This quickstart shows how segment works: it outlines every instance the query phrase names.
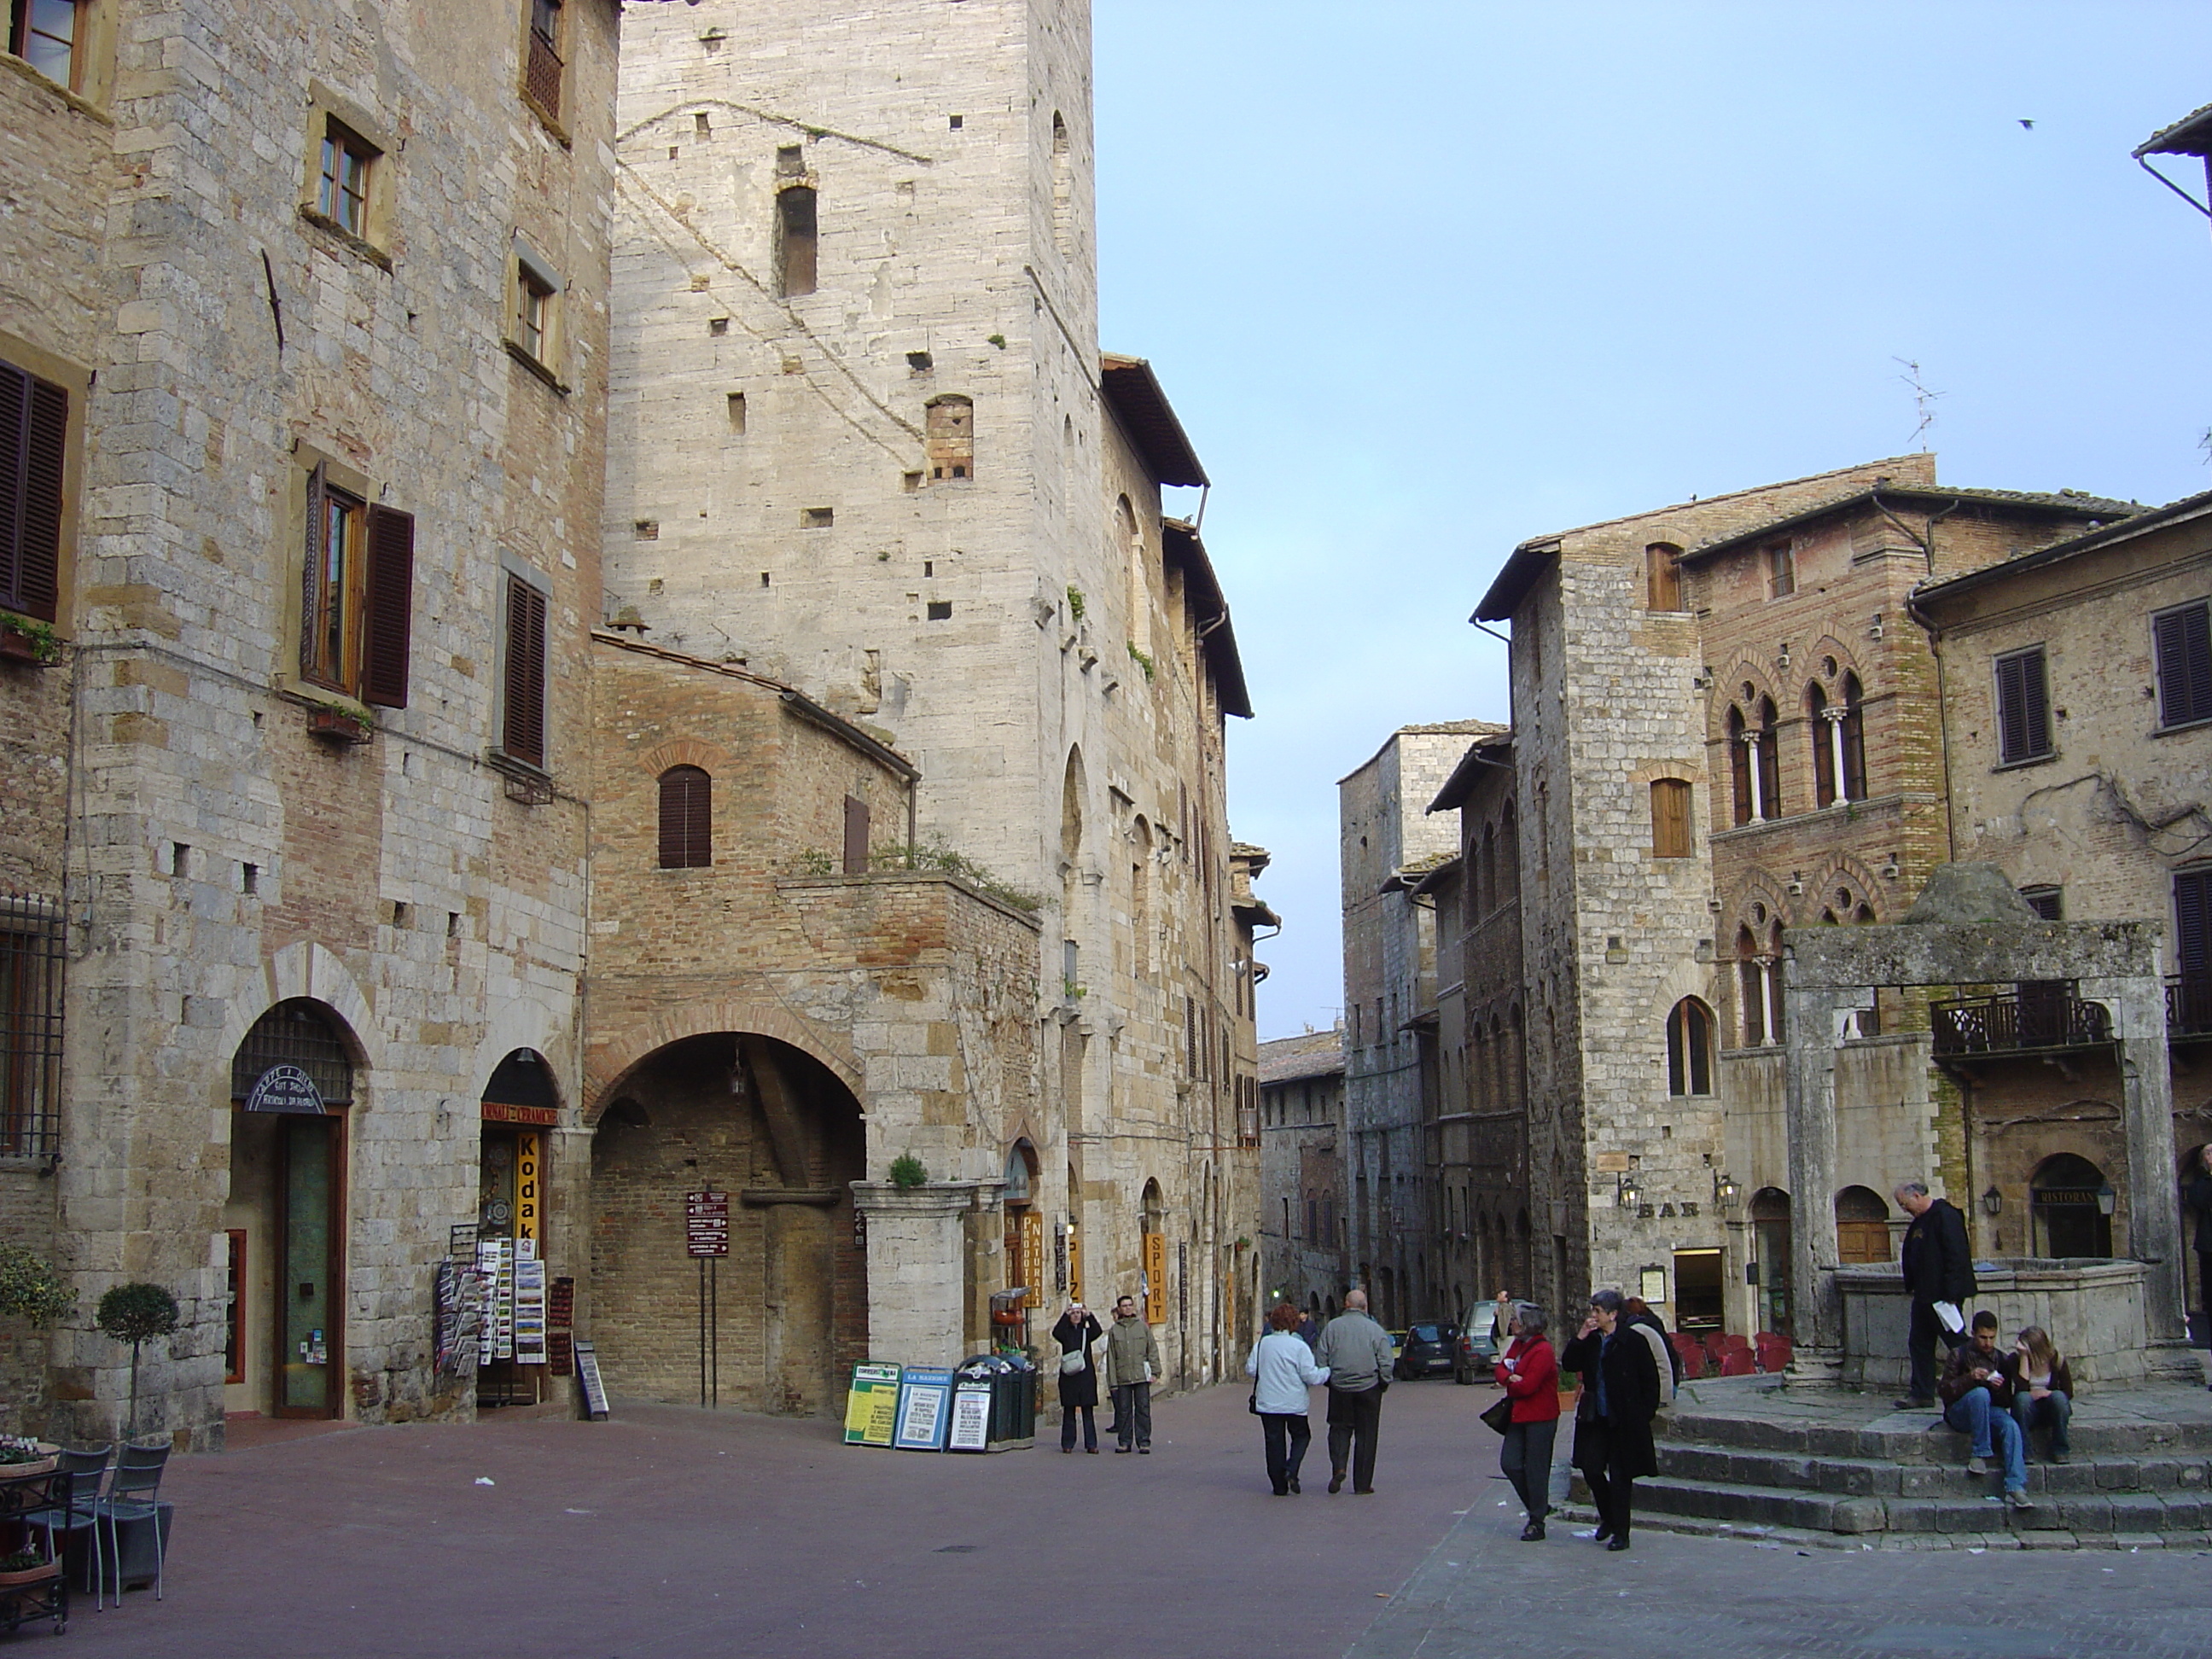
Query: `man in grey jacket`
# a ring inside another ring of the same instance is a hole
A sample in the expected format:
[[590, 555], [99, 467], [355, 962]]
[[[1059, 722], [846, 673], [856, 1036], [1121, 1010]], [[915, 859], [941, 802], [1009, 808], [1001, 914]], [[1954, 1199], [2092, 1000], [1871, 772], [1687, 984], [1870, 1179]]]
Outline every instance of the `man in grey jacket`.
[[1117, 1455], [1134, 1451], [1149, 1455], [1152, 1429], [1150, 1395], [1152, 1380], [1160, 1373], [1160, 1353], [1151, 1328], [1139, 1315], [1134, 1297], [1124, 1295], [1115, 1304], [1115, 1322], [1106, 1337], [1106, 1379], [1115, 1407]]
[[1379, 1424], [1379, 1408], [1395, 1358], [1389, 1335], [1368, 1315], [1365, 1291], [1355, 1288], [1346, 1294], [1343, 1311], [1323, 1329], [1315, 1352], [1316, 1364], [1328, 1367], [1328, 1443], [1332, 1475], [1328, 1490], [1333, 1494], [1341, 1490], [1349, 1465], [1355, 1495], [1370, 1494]]

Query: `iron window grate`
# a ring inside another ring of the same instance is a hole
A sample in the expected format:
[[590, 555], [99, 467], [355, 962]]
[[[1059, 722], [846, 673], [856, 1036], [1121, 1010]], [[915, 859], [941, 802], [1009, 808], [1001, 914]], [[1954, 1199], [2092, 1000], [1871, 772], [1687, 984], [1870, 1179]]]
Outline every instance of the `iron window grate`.
[[47, 1157], [59, 1153], [59, 1103], [63, 1032], [64, 939], [60, 905], [50, 897], [0, 892], [0, 1157]]
[[272, 1066], [282, 1064], [297, 1065], [307, 1073], [326, 1104], [349, 1104], [351, 1101], [351, 1063], [340, 1038], [318, 1006], [307, 999], [291, 999], [276, 1005], [261, 1016], [242, 1042], [234, 1061], [233, 1100], [246, 1101], [261, 1076]]

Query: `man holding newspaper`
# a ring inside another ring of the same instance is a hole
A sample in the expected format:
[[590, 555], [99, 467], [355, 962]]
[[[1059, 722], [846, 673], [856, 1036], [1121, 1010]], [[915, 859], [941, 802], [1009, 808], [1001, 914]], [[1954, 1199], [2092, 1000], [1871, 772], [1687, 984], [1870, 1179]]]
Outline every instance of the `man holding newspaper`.
[[1965, 1217], [1946, 1200], [1931, 1198], [1924, 1182], [1912, 1181], [1900, 1184], [1893, 1193], [1898, 1204], [1913, 1218], [1902, 1243], [1901, 1273], [1910, 1297], [1908, 1341], [1910, 1378], [1907, 1396], [1894, 1402], [1899, 1410], [1932, 1407], [1936, 1395], [1935, 1347], [1939, 1336], [1948, 1348], [1957, 1349], [1964, 1336], [1963, 1308], [1976, 1291]]

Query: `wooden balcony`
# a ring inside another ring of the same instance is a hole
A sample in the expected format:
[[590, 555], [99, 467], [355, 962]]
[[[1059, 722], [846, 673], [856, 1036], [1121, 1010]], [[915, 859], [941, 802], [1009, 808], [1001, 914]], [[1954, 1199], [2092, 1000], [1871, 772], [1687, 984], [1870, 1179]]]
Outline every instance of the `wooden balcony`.
[[2109, 1012], [2101, 1005], [2080, 999], [2068, 988], [2024, 988], [2012, 994], [1930, 1004], [1934, 1054], [1940, 1060], [2013, 1053], [2043, 1053], [2107, 1046], [2113, 1041]]

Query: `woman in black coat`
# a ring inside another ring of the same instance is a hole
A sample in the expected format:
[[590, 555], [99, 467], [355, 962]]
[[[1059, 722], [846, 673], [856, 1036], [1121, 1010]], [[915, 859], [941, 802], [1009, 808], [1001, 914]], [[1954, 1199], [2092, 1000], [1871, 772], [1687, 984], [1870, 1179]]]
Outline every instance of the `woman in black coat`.
[[1658, 1473], [1650, 1424], [1662, 1399], [1657, 1363], [1650, 1344], [1621, 1318], [1623, 1297], [1617, 1291], [1601, 1290], [1591, 1296], [1589, 1317], [1558, 1359], [1562, 1370], [1580, 1372], [1583, 1381], [1576, 1421], [1575, 1462], [1588, 1484], [1601, 1521], [1595, 1536], [1615, 1552], [1629, 1549], [1633, 1479]]
[[[1072, 1302], [1051, 1332], [1060, 1349], [1059, 1401], [1062, 1408], [1061, 1449], [1064, 1454], [1073, 1452], [1079, 1413], [1085, 1452], [1096, 1455], [1098, 1449], [1094, 1413], [1097, 1400], [1097, 1376], [1092, 1346], [1103, 1334], [1100, 1322], [1079, 1302]], [[1079, 1357], [1080, 1363], [1071, 1366], [1070, 1361]]]

